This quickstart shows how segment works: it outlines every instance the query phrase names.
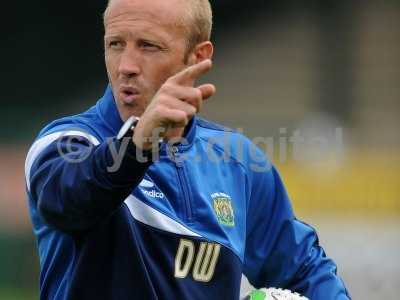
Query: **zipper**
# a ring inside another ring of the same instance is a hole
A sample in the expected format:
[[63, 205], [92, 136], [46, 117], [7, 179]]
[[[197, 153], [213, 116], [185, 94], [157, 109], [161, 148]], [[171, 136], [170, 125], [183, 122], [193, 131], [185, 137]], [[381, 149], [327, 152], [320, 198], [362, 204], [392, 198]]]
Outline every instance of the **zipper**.
[[186, 221], [191, 222], [192, 220], [192, 213], [190, 197], [187, 180], [184, 171], [184, 164], [179, 159], [179, 151], [178, 147], [174, 146], [172, 146], [172, 152], [174, 160], [174, 161], [177, 171], [179, 181], [182, 194], [183, 194], [184, 203], [185, 208], [184, 217]]

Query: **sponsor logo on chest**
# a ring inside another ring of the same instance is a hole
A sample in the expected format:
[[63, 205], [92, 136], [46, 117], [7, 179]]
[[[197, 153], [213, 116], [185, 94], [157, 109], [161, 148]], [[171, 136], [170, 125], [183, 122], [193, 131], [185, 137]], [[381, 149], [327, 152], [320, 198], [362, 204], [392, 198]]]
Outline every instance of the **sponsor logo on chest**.
[[153, 182], [149, 181], [150, 180], [143, 179], [139, 185], [143, 193], [144, 194], [149, 197], [153, 198], [162, 199], [165, 197], [163, 193], [157, 190]]

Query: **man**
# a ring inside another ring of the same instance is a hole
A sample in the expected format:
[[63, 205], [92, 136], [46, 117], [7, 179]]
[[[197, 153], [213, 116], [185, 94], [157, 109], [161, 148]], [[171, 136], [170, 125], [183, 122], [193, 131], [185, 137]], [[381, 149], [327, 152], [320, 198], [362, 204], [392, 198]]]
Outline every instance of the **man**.
[[[240, 134], [197, 117], [204, 101], [216, 93], [213, 84], [195, 85], [195, 80], [212, 68], [213, 45], [210, 41], [212, 14], [208, 0], [111, 0], [105, 13], [105, 57], [110, 86], [96, 105], [82, 114], [57, 120], [43, 129], [28, 153], [25, 169], [31, 216], [38, 243], [41, 268], [40, 286], [42, 299], [234, 299], [238, 299], [242, 272], [255, 287], [282, 287], [301, 293], [313, 300], [350, 299], [342, 282], [337, 276], [335, 264], [325, 256], [313, 229], [295, 219], [288, 197], [277, 172], [260, 150]], [[133, 116], [140, 117], [132, 132], [120, 129]]]

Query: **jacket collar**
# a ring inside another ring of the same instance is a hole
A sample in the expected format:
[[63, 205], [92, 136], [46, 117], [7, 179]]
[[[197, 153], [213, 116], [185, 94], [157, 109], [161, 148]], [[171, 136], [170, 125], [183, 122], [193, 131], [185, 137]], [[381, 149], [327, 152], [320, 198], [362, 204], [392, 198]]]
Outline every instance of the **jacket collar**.
[[98, 101], [97, 106], [98, 112], [103, 122], [107, 128], [111, 130], [112, 134], [116, 136], [123, 124], [123, 122], [121, 118], [115, 102], [114, 96], [110, 85], [108, 85], [104, 94], [102, 98]]
[[[112, 134], [116, 136], [123, 124], [123, 122], [120, 116], [111, 87], [108, 85], [104, 94], [102, 98], [98, 101], [97, 106], [98, 112], [104, 124], [111, 130]], [[186, 149], [192, 145], [196, 135], [196, 128], [197, 120], [196, 115], [188, 124], [185, 130], [184, 136], [186, 140], [186, 143], [178, 145], [179, 148]]]

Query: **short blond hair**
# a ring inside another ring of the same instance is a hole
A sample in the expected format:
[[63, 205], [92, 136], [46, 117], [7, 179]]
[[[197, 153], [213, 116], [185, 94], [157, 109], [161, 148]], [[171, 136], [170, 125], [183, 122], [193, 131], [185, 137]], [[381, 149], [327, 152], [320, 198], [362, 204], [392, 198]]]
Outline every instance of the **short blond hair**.
[[[196, 45], [202, 42], [211, 40], [212, 27], [213, 25], [213, 14], [211, 5], [209, 0], [185, 0], [188, 4], [188, 13], [186, 17], [182, 15], [183, 26], [190, 29], [186, 31], [188, 35], [187, 43], [188, 51], [192, 50]], [[105, 20], [111, 1], [113, 0], [108, 0], [108, 4], [106, 9], [104, 13], [104, 18]]]
[[188, 48], [191, 49], [198, 44], [202, 42], [207, 41], [211, 39], [212, 28], [213, 24], [213, 15], [211, 5], [209, 0], [185, 0], [189, 2], [189, 20], [186, 21], [189, 28], [192, 28], [188, 33]]

